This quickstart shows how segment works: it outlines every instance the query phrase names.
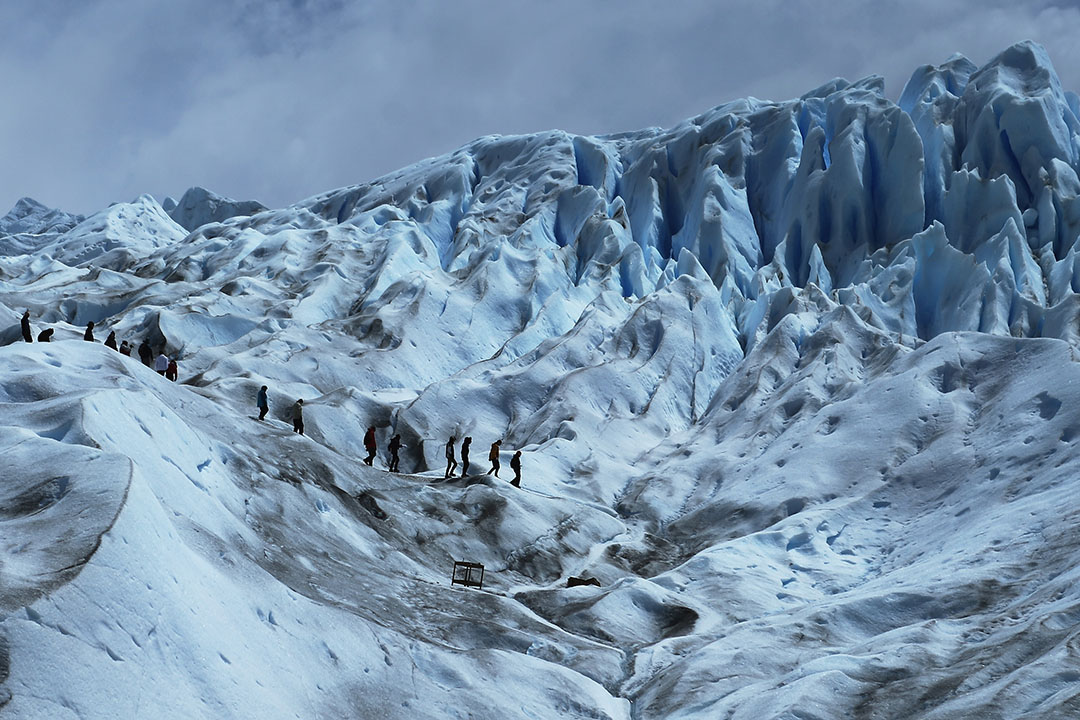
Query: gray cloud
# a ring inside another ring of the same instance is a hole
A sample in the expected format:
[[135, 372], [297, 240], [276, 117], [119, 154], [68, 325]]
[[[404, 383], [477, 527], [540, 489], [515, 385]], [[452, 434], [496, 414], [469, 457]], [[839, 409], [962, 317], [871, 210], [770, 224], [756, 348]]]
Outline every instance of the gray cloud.
[[1046, 46], [1067, 89], [1080, 89], [1080, 51], [1072, 40], [1080, 29], [1080, 10], [1070, 4], [927, 0], [817, 3], [765, 0], [749, 6], [701, 0], [664, 4], [643, 0], [547, 0], [541, 4], [501, 0], [354, 2], [339, 0], [176, 0], [167, 4], [131, 0], [44, 1], [0, 5], [0, 78], [5, 110], [0, 116], [0, 207], [9, 207], [23, 194], [72, 211], [89, 212], [148, 191], [160, 198], [198, 184], [237, 198], [282, 205], [326, 189], [358, 183], [431, 155], [447, 152], [479, 135], [558, 129], [590, 134], [669, 125], [722, 102], [749, 95], [773, 99], [793, 98], [837, 76], [883, 75], [894, 99], [917, 65], [941, 62], [958, 50], [980, 64], [1015, 41], [1031, 38]]

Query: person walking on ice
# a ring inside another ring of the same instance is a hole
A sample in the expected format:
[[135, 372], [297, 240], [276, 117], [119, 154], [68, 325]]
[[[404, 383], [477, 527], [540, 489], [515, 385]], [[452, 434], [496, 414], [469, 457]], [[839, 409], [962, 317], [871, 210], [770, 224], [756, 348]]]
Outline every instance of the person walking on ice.
[[457, 466], [457, 462], [455, 458], [455, 447], [456, 437], [452, 435], [447, 443], [445, 452], [447, 460], [447, 468], [444, 478], [450, 478], [455, 476], [453, 472]]
[[175, 358], [170, 358], [166, 369], [165, 378], [171, 381], [176, 382], [178, 378], [178, 366]]
[[24, 342], [30, 343], [33, 341], [30, 323], [30, 311], [27, 309], [24, 313], [21, 319], [21, 331]]
[[488, 471], [489, 475], [493, 473], [495, 477], [499, 477], [500, 461], [499, 456], [501, 440], [496, 440], [491, 446], [488, 459], [492, 464], [492, 468]]
[[390, 455], [389, 472], [398, 472], [399, 460], [399, 451], [401, 447], [400, 434], [395, 434], [391, 439], [388, 445]]
[[138, 356], [143, 364], [148, 367], [152, 367], [153, 363], [153, 354], [151, 346], [145, 338], [137, 348]]
[[375, 426], [369, 426], [364, 437], [364, 446], [368, 453], [364, 460], [367, 465], [372, 466], [376, 453], [377, 448], [376, 443], [375, 430]]
[[260, 410], [258, 420], [263, 421], [268, 411], [268, 395], [267, 397], [268, 387], [263, 384], [257, 394], [257, 408]]
[[154, 362], [154, 370], [160, 375], [165, 376], [167, 370], [170, 362], [169, 358], [165, 353], [165, 348], [162, 348]]
[[115, 331], [111, 331], [105, 341], [105, 346], [110, 348], [114, 350], [118, 350], [116, 335]]
[[84, 341], [95, 342], [94, 333], [93, 334], [94, 326], [94, 321], [89, 321], [86, 329], [84, 333]]
[[293, 424], [293, 429], [295, 433], [304, 434], [303, 409], [303, 399], [299, 399], [293, 404], [291, 413]]
[[463, 477], [467, 476], [470, 463], [469, 459], [470, 447], [472, 440], [471, 435], [464, 438], [461, 449], [462, 465], [461, 476]]
[[520, 487], [521, 477], [521, 451], [518, 449], [512, 457], [510, 463], [510, 468], [514, 471], [515, 475], [514, 479], [509, 483], [516, 487]]

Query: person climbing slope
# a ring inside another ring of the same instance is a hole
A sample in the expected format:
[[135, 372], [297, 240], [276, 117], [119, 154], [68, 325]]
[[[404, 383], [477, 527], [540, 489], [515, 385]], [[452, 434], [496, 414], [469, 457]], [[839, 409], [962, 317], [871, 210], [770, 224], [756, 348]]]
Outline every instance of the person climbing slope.
[[447, 462], [447, 468], [444, 477], [445, 478], [455, 477], [453, 472], [457, 466], [457, 462], [455, 458], [455, 446], [456, 438], [455, 436], [451, 436], [446, 445], [445, 451]]
[[171, 381], [176, 382], [178, 378], [178, 366], [175, 358], [170, 358], [166, 369], [165, 378]]
[[21, 331], [24, 341], [28, 343], [32, 342], [32, 333], [30, 323], [30, 311], [27, 309], [21, 319]]
[[514, 479], [509, 483], [516, 487], [520, 487], [521, 477], [521, 451], [518, 449], [512, 457], [510, 463], [510, 468], [514, 471], [515, 475]]
[[492, 467], [488, 472], [489, 474], [493, 473], [495, 477], [499, 477], [500, 461], [499, 456], [501, 440], [496, 440], [491, 446], [488, 459], [492, 463]]
[[470, 447], [472, 440], [471, 435], [464, 438], [461, 449], [462, 465], [461, 476], [463, 477], [467, 476], [470, 462], [469, 459]]
[[160, 375], [165, 376], [170, 361], [169, 357], [165, 354], [165, 348], [162, 347], [154, 363], [154, 370]]
[[398, 472], [399, 458], [399, 451], [401, 447], [400, 435], [396, 434], [391, 438], [388, 447], [390, 454], [389, 472]]
[[364, 437], [364, 446], [368, 453], [363, 461], [371, 467], [376, 454], [376, 447], [375, 426], [369, 426]]
[[145, 366], [150, 367], [153, 365], [153, 352], [151, 346], [145, 338], [137, 348], [138, 355], [141, 361]]
[[259, 410], [258, 420], [263, 421], [268, 411], [268, 387], [264, 384], [257, 393], [257, 407]]
[[38, 342], [51, 342], [54, 332], [54, 328], [47, 328], [41, 332], [38, 337]]
[[126, 356], [130, 356], [132, 348], [128, 341], [125, 340], [120, 343], [119, 351], [122, 355]]
[[94, 321], [89, 321], [86, 329], [84, 333], [83, 340], [91, 342], [95, 342], [94, 333], [93, 334], [94, 325]]
[[299, 399], [293, 404], [291, 413], [293, 424], [294, 433], [304, 434], [303, 407], [303, 399]]
[[114, 350], [118, 350], [115, 331], [111, 331], [103, 345], [110, 348]]

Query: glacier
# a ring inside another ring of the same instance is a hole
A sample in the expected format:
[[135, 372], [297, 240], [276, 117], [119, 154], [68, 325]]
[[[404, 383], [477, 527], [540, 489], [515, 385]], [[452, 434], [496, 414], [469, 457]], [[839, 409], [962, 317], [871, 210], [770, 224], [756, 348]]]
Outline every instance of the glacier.
[[[145, 196], [81, 217], [22, 199], [0, 225], [0, 717], [23, 718], [715, 718], [1070, 718], [1080, 716], [1080, 605], [1075, 471], [1080, 470], [1080, 268], [1080, 100], [1062, 86], [1044, 49], [1023, 41], [979, 67], [960, 55], [916, 69], [896, 103], [885, 97], [883, 79], [833, 80], [793, 101], [730, 101], [674, 127], [592, 137], [559, 132], [487, 137], [370, 182], [326, 192], [277, 210], [192, 187], [178, 202]], [[164, 347], [180, 364], [180, 383], [80, 336], [91, 320], [100, 334]], [[444, 480], [443, 448], [449, 436], [473, 436], [472, 475]], [[483, 590], [450, 585], [455, 559], [485, 564]], [[35, 330], [55, 328], [54, 343], [22, 343], [18, 323], [26, 309]], [[387, 473], [385, 446], [394, 433], [402, 438], [402, 474]], [[379, 456], [371, 469], [360, 461], [366, 427], [376, 426]], [[503, 478], [486, 474], [488, 444], [503, 439]], [[290, 433], [289, 406], [304, 398], [306, 436]], [[523, 487], [509, 486], [508, 455], [523, 451]], [[253, 418], [259, 386], [269, 386], [269, 421]], [[600, 585], [567, 587], [569, 577], [594, 577]]]

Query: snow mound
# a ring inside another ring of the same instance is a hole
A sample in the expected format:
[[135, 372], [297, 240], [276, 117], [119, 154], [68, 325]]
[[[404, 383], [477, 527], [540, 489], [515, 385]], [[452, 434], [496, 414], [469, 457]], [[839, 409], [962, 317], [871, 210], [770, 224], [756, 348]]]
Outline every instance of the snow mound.
[[59, 210], [46, 207], [31, 198], [21, 198], [7, 214], [0, 218], [0, 256], [32, 254], [58, 236], [68, 232], [84, 220], [82, 216], [69, 214]]
[[268, 208], [255, 201], [238, 201], [223, 197], [201, 187], [192, 187], [186, 191], [179, 201], [172, 201], [167, 211], [174, 221], [188, 231], [192, 231], [205, 224], [222, 222], [232, 217], [253, 215]]

